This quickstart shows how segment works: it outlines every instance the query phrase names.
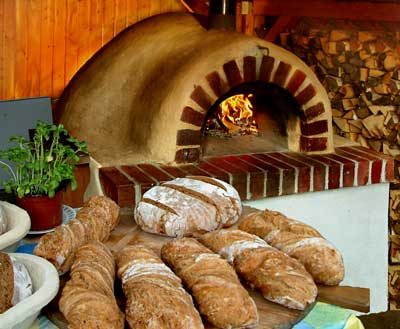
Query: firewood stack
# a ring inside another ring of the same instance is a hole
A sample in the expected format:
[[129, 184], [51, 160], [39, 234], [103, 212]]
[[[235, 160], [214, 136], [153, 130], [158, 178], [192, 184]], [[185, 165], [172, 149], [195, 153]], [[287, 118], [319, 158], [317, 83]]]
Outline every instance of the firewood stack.
[[332, 106], [333, 124], [335, 133], [357, 142], [364, 146], [394, 157], [396, 181], [391, 184], [389, 213], [390, 219], [390, 271], [389, 275], [390, 305], [392, 309], [400, 309], [400, 119], [400, 32], [376, 31], [361, 31], [357, 29], [341, 30], [323, 26], [316, 29], [309, 25], [304, 19], [295, 29], [280, 35], [281, 45], [296, 54], [312, 68], [327, 90]]

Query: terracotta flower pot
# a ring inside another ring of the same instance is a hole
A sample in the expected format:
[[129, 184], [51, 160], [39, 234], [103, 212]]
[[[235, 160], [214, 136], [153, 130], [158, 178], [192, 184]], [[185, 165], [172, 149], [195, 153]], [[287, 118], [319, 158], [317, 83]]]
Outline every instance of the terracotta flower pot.
[[58, 226], [62, 223], [62, 202], [63, 192], [59, 190], [52, 199], [46, 196], [27, 196], [20, 198], [16, 197], [16, 204], [27, 211], [31, 219], [31, 231], [39, 231], [51, 229]]

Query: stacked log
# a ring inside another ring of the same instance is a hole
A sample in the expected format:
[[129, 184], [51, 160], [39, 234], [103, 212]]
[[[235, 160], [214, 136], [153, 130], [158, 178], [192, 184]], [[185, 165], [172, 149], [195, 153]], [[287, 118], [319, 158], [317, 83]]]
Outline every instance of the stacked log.
[[281, 34], [281, 45], [296, 54], [312, 68], [326, 89], [331, 100], [334, 131], [337, 134], [357, 142], [364, 146], [386, 154], [395, 158], [395, 170], [396, 180], [391, 184], [389, 212], [390, 230], [390, 252], [389, 256], [390, 272], [389, 288], [390, 292], [390, 307], [394, 309], [400, 309], [400, 176], [399, 170], [400, 156], [400, 32], [388, 31], [375, 31], [345, 30], [320, 27], [317, 29], [300, 23], [296, 28], [286, 33]]

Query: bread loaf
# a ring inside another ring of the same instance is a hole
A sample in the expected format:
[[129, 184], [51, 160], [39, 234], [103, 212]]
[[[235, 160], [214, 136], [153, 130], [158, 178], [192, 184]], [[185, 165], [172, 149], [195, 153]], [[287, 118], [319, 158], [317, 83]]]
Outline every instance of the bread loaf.
[[119, 206], [112, 200], [103, 196], [94, 196], [88, 200], [78, 212], [75, 218], [67, 224], [57, 227], [54, 232], [48, 233], [41, 237], [34, 251], [35, 255], [40, 256], [48, 260], [56, 267], [60, 274], [68, 272], [74, 260], [76, 250], [81, 246], [91, 240], [106, 241], [109, 237], [111, 231], [118, 225], [119, 217]]
[[328, 285], [337, 285], [344, 279], [344, 266], [342, 257], [339, 251], [316, 230], [310, 226], [295, 220], [291, 219], [276, 211], [265, 210], [249, 214], [240, 225], [239, 228], [247, 232], [257, 235], [274, 247], [282, 251], [301, 262], [317, 283]]
[[258, 315], [256, 305], [246, 290], [241, 284], [233, 268], [221, 257], [202, 245], [196, 240], [192, 238], [181, 238], [167, 243], [161, 248], [162, 258], [184, 282], [184, 284], [193, 296], [203, 317], [210, 323], [219, 328], [249, 328], [256, 327], [258, 320]]
[[314, 302], [317, 295], [317, 288], [312, 278], [309, 274], [299, 262], [276, 249], [271, 247], [267, 243], [256, 236], [239, 230], [221, 230], [205, 234], [199, 239], [202, 243], [225, 258], [232, 264], [239, 275], [253, 288], [260, 290], [264, 298], [271, 301], [293, 309], [303, 310], [310, 304]]
[[0, 252], [0, 314], [6, 311], [10, 308], [26, 298], [32, 295], [33, 289], [31, 278], [27, 269], [23, 264], [8, 254]]
[[142, 245], [128, 245], [117, 255], [118, 276], [121, 278], [124, 292], [127, 299], [126, 308], [126, 318], [130, 328], [135, 329], [143, 328], [152, 329], [193, 329], [204, 328], [199, 314], [193, 304], [191, 296], [182, 288], [180, 279], [169, 269], [153, 251]]
[[224, 227], [229, 227], [237, 221], [242, 211], [241, 201], [237, 192], [232, 186], [220, 180], [214, 178], [198, 176], [191, 176], [193, 177], [180, 178], [164, 183], [159, 186], [155, 186], [145, 193], [142, 200], [138, 203], [135, 209], [135, 221], [144, 231], [152, 233], [174, 237], [192, 236]]
[[3, 207], [0, 204], [0, 235], [6, 232], [7, 231], [7, 227], [8, 223], [7, 216]]
[[118, 307], [114, 294], [115, 262], [111, 253], [107, 247], [98, 241], [93, 241], [77, 249], [75, 260], [71, 268], [70, 279], [63, 288], [59, 304], [60, 310], [68, 322], [68, 328], [73, 329], [87, 328], [106, 329], [124, 329], [124, 318]]

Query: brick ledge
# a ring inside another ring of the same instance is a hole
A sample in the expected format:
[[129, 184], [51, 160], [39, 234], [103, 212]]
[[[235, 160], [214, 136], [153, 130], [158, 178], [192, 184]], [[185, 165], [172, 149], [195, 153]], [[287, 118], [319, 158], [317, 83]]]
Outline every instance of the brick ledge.
[[335, 153], [320, 155], [308, 155], [291, 152], [272, 152], [252, 154], [205, 158], [196, 165], [171, 166], [160, 164], [138, 164], [127, 166], [106, 167], [100, 168], [99, 172], [101, 184], [105, 194], [113, 199], [122, 207], [131, 206], [137, 203], [145, 192], [153, 186], [172, 179], [192, 175], [212, 176], [223, 180], [231, 184], [237, 189], [242, 200], [254, 200], [269, 197], [342, 188], [387, 182], [393, 181], [394, 175], [394, 159], [388, 156], [360, 146], [335, 147]]

